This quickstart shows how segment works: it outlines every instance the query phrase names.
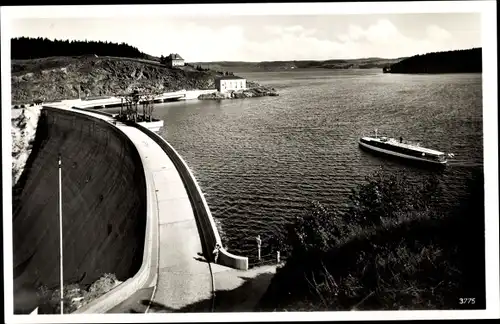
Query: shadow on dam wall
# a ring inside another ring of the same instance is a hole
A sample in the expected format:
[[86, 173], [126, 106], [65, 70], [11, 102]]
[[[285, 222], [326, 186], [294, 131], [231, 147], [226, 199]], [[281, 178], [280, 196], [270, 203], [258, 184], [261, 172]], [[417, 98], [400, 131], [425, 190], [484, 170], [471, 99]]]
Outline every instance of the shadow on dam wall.
[[57, 157], [60, 151], [62, 158], [62, 189], [64, 280], [65, 284], [76, 283], [89, 286], [105, 273], [114, 273], [121, 282], [131, 277], [140, 269], [143, 255], [146, 220], [146, 192], [144, 171], [140, 157], [134, 145], [117, 129], [103, 121], [72, 112], [43, 108], [31, 154], [18, 184], [13, 190], [14, 313], [22, 313], [33, 310], [37, 305], [34, 296], [35, 289], [42, 285], [51, 288], [58, 288], [60, 278], [59, 263], [59, 219], [58, 168]]

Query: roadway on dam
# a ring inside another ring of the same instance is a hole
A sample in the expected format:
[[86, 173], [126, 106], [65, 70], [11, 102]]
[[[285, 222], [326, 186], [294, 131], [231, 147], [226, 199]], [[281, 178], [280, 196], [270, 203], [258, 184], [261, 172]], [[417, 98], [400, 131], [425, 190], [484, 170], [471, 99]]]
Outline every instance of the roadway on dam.
[[[121, 125], [117, 126], [125, 132], [138, 149], [147, 172], [151, 172], [154, 185], [158, 211], [159, 254], [157, 287], [151, 302], [162, 306], [164, 311], [177, 311], [201, 301], [207, 301], [212, 299], [213, 284], [210, 264], [204, 260], [201, 242], [190, 201], [180, 176], [171, 160], [160, 147], [144, 133], [137, 128]], [[197, 309], [197, 311], [210, 311], [210, 303], [202, 303], [207, 305], [206, 309]], [[161, 311], [159, 307], [150, 308], [149, 312]]]

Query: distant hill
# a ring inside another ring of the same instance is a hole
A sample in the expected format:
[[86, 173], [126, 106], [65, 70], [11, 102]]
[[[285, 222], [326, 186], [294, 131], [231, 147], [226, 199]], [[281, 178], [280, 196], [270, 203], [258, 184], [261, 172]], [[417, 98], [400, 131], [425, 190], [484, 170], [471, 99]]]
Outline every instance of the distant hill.
[[400, 61], [406, 58], [387, 59], [383, 58], [363, 58], [361, 59], [335, 59], [319, 61], [311, 60], [277, 61], [250, 62], [232, 61], [204, 62], [193, 62], [192, 64], [215, 70], [239, 72], [262, 71], [275, 71], [301, 69], [309, 68], [338, 69], [348, 69], [357, 68], [361, 69], [376, 68], [381, 68]]
[[399, 62], [395, 63], [383, 68], [384, 73], [478, 73], [482, 72], [482, 48], [474, 48], [470, 49], [428, 53], [423, 55], [416, 55], [405, 59]]
[[89, 55], [123, 57], [145, 59], [159, 61], [159, 58], [146, 54], [134, 47], [125, 43], [117, 43], [97, 41], [80, 41], [58, 40], [51, 40], [47, 38], [35, 38], [21, 37], [11, 39], [11, 59], [15, 60], [43, 58], [57, 56], [78, 56]]

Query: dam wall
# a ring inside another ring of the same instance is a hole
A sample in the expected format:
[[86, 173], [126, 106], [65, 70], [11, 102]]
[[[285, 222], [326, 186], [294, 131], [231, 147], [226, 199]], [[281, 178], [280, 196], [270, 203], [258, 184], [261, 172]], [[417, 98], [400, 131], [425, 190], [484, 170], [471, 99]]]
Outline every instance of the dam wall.
[[64, 275], [65, 284], [75, 283], [90, 285], [105, 273], [115, 274], [118, 280], [125, 281], [137, 273], [143, 262], [146, 222], [146, 183], [143, 165], [137, 149], [126, 135], [105, 121], [76, 112], [66, 111], [57, 108], [43, 107], [32, 151], [18, 185], [13, 190], [13, 203], [14, 313], [23, 313], [34, 309], [33, 300], [27, 301], [24, 297], [26, 293], [43, 285], [49, 288], [59, 288], [59, 250], [58, 173], [57, 156], [62, 153], [62, 192]]

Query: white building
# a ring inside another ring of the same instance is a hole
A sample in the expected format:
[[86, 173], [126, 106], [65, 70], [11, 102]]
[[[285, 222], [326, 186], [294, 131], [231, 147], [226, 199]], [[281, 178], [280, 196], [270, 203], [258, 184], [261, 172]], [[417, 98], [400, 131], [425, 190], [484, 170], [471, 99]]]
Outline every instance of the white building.
[[223, 93], [233, 91], [238, 91], [245, 90], [246, 88], [246, 79], [236, 76], [224, 76], [216, 78], [215, 82], [216, 88], [219, 92]]
[[172, 68], [175, 67], [180, 66], [184, 66], [185, 64], [184, 60], [179, 54], [175, 53], [176, 54], [170, 54], [170, 55], [166, 57], [166, 62], [168, 66]]

